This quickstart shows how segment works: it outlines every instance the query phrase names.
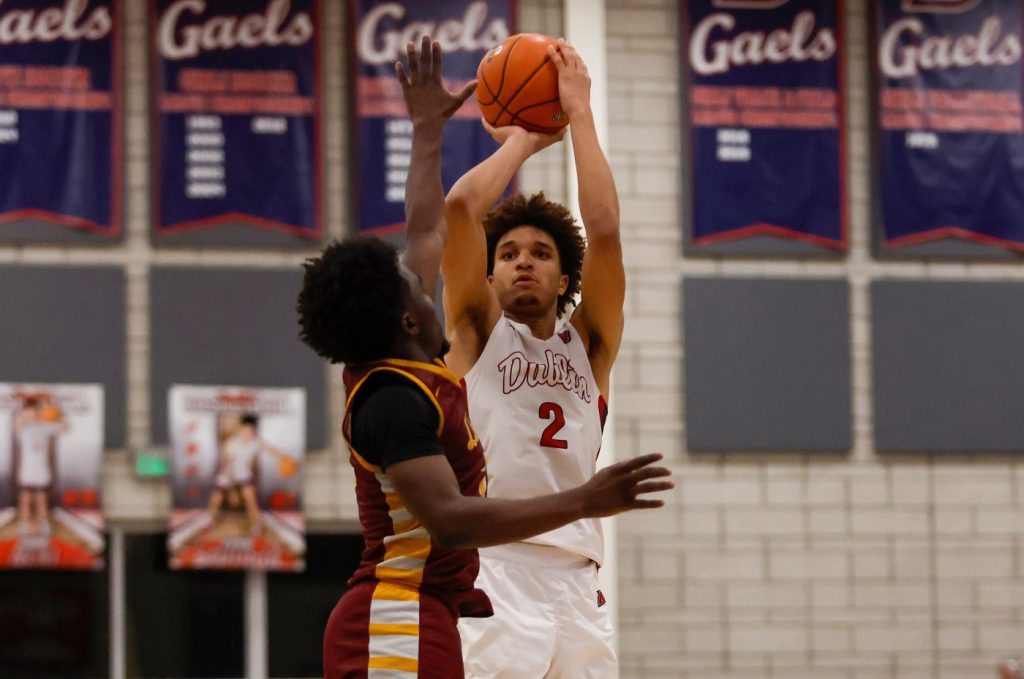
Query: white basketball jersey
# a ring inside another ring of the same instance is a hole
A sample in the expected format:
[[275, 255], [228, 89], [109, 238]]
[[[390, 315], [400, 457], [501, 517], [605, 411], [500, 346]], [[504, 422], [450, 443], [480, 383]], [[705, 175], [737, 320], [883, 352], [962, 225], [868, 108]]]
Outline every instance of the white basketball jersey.
[[60, 431], [60, 427], [52, 423], [40, 422], [24, 424], [18, 432], [18, 438], [20, 457], [18, 480], [19, 485], [31, 487], [41, 487], [49, 485], [52, 481], [49, 464], [49, 449], [52, 437]]
[[[604, 401], [596, 385], [585, 347], [575, 328], [570, 323], [547, 340], [534, 338], [528, 326], [502, 316], [492, 331], [482, 354], [465, 377], [471, 421], [483, 445], [488, 471], [488, 497], [521, 499], [572, 489], [593, 477], [602, 437]], [[524, 541], [555, 547], [600, 563], [603, 559], [603, 539], [599, 519], [585, 519]]]
[[227, 470], [230, 481], [234, 484], [250, 483], [253, 478], [253, 463], [262, 446], [262, 440], [254, 439], [247, 441], [237, 436], [233, 436], [224, 445], [224, 450], [228, 463]]

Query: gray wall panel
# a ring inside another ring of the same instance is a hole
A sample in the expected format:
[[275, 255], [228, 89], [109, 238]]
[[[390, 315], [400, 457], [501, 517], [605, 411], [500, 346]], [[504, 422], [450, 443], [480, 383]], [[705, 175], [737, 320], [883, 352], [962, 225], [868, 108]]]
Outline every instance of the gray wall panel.
[[881, 451], [1019, 451], [1024, 449], [1024, 350], [1024, 283], [894, 281], [888, 280], [872, 284], [872, 309], [875, 430], [876, 446]]
[[105, 447], [122, 448], [125, 438], [126, 379], [125, 365], [126, 337], [125, 310], [125, 279], [123, 269], [112, 267], [61, 267], [1, 266], [0, 271], [0, 319], [4, 327], [0, 335], [0, 382], [21, 382], [102, 383], [105, 394]]
[[113, 236], [95, 233], [84, 230], [67, 227], [40, 220], [30, 219], [21, 219], [16, 221], [0, 224], [0, 242], [7, 244], [11, 243], [20, 244], [24, 243], [69, 244], [96, 246], [115, 246], [120, 245], [123, 239], [123, 230], [118, 234]]
[[684, 279], [683, 287], [684, 355], [687, 447], [696, 450], [755, 450], [848, 451], [851, 441], [849, 301], [848, 284], [842, 280]]
[[307, 447], [315, 449], [326, 446], [326, 364], [298, 339], [298, 321], [295, 305], [302, 278], [301, 270], [285, 271], [242, 269], [201, 269], [158, 267], [151, 272], [151, 413], [153, 442], [162, 444], [167, 442], [167, 391], [172, 384], [227, 385], [278, 387], [304, 387], [307, 392]]

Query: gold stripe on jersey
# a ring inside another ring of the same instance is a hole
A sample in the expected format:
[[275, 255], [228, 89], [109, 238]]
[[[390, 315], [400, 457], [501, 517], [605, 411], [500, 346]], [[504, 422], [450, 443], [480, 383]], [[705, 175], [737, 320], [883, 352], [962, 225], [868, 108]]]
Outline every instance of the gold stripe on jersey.
[[375, 587], [372, 597], [375, 600], [419, 602], [420, 594], [418, 589], [395, 583], [387, 582], [378, 582]]
[[375, 623], [371, 622], [369, 626], [369, 633], [372, 635], [400, 635], [417, 636], [419, 633], [419, 624], [413, 624]]
[[395, 534], [398, 535], [415, 530], [421, 526], [418, 520], [413, 517], [403, 521], [394, 521], [394, 526]]
[[389, 582], [378, 582], [373, 591], [368, 628], [368, 662], [369, 676], [374, 676], [373, 669], [410, 672], [412, 677], [418, 673], [420, 595], [418, 590]]
[[423, 538], [394, 536], [398, 539], [387, 541], [384, 558], [375, 568], [375, 574], [378, 579], [393, 582], [405, 583], [411, 586], [417, 586], [422, 583], [425, 565], [431, 551], [431, 541], [429, 537]]
[[389, 358], [387, 363], [409, 368], [420, 369], [428, 371], [443, 377], [455, 385], [461, 387], [461, 380], [446, 366], [442, 360], [436, 359], [431, 363], [427, 363], [405, 359]]
[[418, 659], [392, 656], [376, 657], [370, 656], [368, 663], [368, 669], [390, 669], [411, 672], [418, 672]]
[[422, 583], [425, 566], [430, 554], [432, 543], [429, 534], [418, 520], [412, 516], [386, 476], [378, 474], [378, 482], [382, 485], [392, 524], [392, 534], [384, 537], [385, 553], [382, 560], [375, 568], [376, 579], [404, 583], [410, 586], [418, 586]]
[[379, 466], [373, 465], [362, 457], [351, 444], [348, 445], [349, 449], [352, 455], [363, 468], [375, 474], [382, 474], [383, 470]]

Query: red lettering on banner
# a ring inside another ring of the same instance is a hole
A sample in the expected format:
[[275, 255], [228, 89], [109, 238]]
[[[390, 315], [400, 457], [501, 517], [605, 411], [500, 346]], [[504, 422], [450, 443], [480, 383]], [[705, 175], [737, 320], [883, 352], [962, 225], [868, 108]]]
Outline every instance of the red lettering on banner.
[[67, 90], [88, 90], [91, 86], [91, 73], [88, 68], [74, 67], [31, 67], [26, 69], [24, 86], [35, 88], [53, 88]]
[[91, 72], [87, 69], [75, 67], [6, 66], [0, 68], [0, 106], [27, 109], [108, 110], [113, 106], [110, 92], [92, 91]]
[[290, 95], [298, 93], [298, 85], [296, 76], [293, 72], [276, 70], [254, 71], [237, 71], [231, 70], [187, 68], [180, 71], [178, 77], [178, 89], [183, 92], [194, 93], [200, 92], [215, 93], [239, 92]]
[[879, 97], [883, 108], [879, 119], [883, 130], [944, 131], [964, 131], [1010, 133], [1021, 131], [1024, 126], [1021, 116], [1022, 108], [1019, 95], [1013, 91], [957, 90], [931, 90], [923, 91], [900, 88], [883, 88]]
[[[408, 114], [400, 85], [393, 75], [385, 77], [359, 77], [356, 84], [357, 90], [357, 115], [365, 117], [397, 117], [406, 118]], [[472, 97], [452, 116], [457, 119], [468, 119], [479, 120], [481, 114], [476, 97]], [[470, 80], [449, 79], [444, 79], [445, 87], [450, 91], [460, 91]]]
[[839, 128], [838, 94], [835, 90], [826, 88], [805, 88], [697, 86], [690, 89], [691, 121], [695, 126], [714, 127], [724, 127], [737, 126], [759, 128], [827, 129]]
[[291, 115], [291, 116], [312, 115], [315, 111], [315, 100], [310, 97], [277, 97], [269, 98], [257, 96], [238, 96], [227, 94], [210, 96], [199, 94], [178, 94], [171, 93], [159, 95], [159, 108], [164, 113], [182, 113], [243, 114]]
[[60, 91], [12, 91], [6, 96], [7, 106], [15, 108], [32, 109], [65, 109], [88, 110], [109, 110], [112, 106], [112, 98], [109, 93], [91, 92], [72, 93]]

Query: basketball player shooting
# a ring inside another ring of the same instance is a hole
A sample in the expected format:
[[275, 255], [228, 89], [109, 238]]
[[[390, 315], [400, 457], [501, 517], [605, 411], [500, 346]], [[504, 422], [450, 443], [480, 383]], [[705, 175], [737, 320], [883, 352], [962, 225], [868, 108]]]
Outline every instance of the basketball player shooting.
[[[55, 406], [47, 405], [39, 398], [26, 398], [23, 409], [16, 415], [13, 423], [18, 460], [17, 465], [19, 534], [22, 539], [29, 538], [33, 530], [37, 536], [45, 538], [51, 534], [48, 495], [51, 487], [55, 480], [56, 437], [68, 431], [69, 426]], [[55, 414], [51, 417], [45, 417], [47, 409]]]
[[[446, 210], [450, 232], [443, 257], [446, 326], [452, 344], [448, 364], [466, 382], [471, 416], [488, 456], [488, 497], [513, 499], [558, 492], [584, 484], [595, 475], [611, 370], [622, 340], [625, 285], [619, 229], [619, 205], [613, 176], [598, 141], [590, 100], [590, 80], [586, 66], [574, 48], [563, 39], [546, 49], [558, 72], [559, 100], [568, 119], [578, 177], [580, 209], [587, 237], [586, 245], [569, 211], [538, 194], [531, 197], [516, 196], [491, 209], [527, 158], [561, 139], [562, 133], [545, 134], [514, 126], [486, 128], [502, 146], [461, 178], [447, 195]], [[490, 679], [617, 677], [612, 629], [597, 582], [597, 568], [604, 558], [600, 521], [585, 517], [565, 526], [512, 544], [480, 550], [481, 570], [476, 584], [490, 594], [496, 613], [492, 620], [466, 620], [460, 625], [468, 678]], [[565, 313], [578, 291], [583, 299], [567, 319]]]
[[525, 500], [486, 499], [486, 475], [483, 452], [468, 415], [465, 388], [440, 358], [447, 349], [432, 299], [445, 237], [444, 200], [439, 167], [443, 125], [472, 92], [472, 85], [455, 95], [443, 88], [441, 47], [425, 36], [419, 49], [408, 45], [408, 66], [395, 65], [413, 127], [413, 147], [406, 194], [408, 245], [402, 261], [393, 247], [376, 238], [355, 238], [329, 245], [319, 257], [307, 261], [298, 304], [302, 340], [332, 363], [345, 363], [346, 404], [342, 430], [350, 447], [365, 547], [360, 564], [327, 623], [324, 642], [324, 676], [328, 679], [360, 679], [371, 675], [399, 679], [458, 679], [464, 676], [457, 622], [460, 616], [487, 616], [492, 610], [486, 594], [473, 586], [478, 570], [477, 547], [524, 539], [586, 517], [606, 516], [629, 510], [662, 506], [646, 494], [671, 488], [667, 469], [651, 466], [661, 455], [646, 455], [609, 467], [578, 488]]
[[237, 430], [225, 439], [222, 445], [218, 473], [215, 480], [216, 486], [211, 495], [208, 507], [211, 526], [216, 523], [220, 509], [225, 502], [232, 508], [243, 506], [249, 522], [250, 533], [254, 538], [262, 533], [261, 511], [258, 504], [256, 486], [256, 474], [258, 459], [261, 454], [273, 455], [279, 462], [284, 461], [290, 464], [295, 462], [286, 452], [261, 438], [258, 433], [259, 417], [253, 413], [245, 413], [239, 420]]

